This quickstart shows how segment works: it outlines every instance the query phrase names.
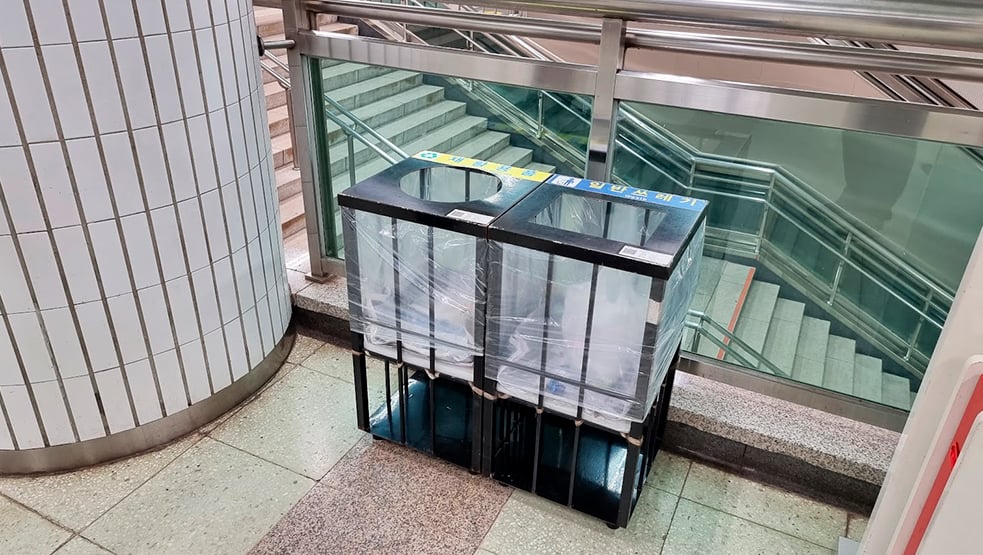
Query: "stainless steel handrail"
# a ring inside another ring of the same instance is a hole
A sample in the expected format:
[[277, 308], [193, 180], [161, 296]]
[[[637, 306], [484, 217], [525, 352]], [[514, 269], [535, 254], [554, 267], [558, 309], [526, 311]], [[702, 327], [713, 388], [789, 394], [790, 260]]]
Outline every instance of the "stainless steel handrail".
[[[738, 359], [743, 366], [756, 369], [760, 367], [752, 361], [756, 360], [771, 373], [779, 377], [790, 378], [790, 374], [773, 363], [742, 340], [734, 335], [731, 331], [711, 318], [703, 312], [691, 309], [687, 312], [689, 317], [697, 319], [698, 323], [688, 320], [684, 322], [684, 326], [709, 339], [725, 353], [725, 359], [728, 355]], [[715, 337], [707, 331], [707, 326], [723, 336], [723, 339]], [[734, 347], [738, 347], [748, 354], [747, 358]]]

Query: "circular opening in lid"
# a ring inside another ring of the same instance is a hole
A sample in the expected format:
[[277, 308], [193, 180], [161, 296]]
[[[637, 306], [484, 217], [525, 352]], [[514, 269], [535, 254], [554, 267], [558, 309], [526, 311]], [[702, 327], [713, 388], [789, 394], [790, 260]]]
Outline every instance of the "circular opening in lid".
[[501, 190], [502, 186], [501, 180], [492, 175], [482, 172], [453, 167], [440, 166], [421, 169], [405, 175], [400, 179], [399, 187], [402, 191], [411, 196], [432, 202], [458, 203], [484, 199], [493, 196]]

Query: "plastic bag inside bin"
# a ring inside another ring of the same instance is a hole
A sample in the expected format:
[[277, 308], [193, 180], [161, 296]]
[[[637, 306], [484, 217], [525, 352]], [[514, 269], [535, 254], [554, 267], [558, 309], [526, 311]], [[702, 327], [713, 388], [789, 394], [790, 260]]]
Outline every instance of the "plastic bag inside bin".
[[368, 351], [393, 359], [397, 358], [397, 339], [401, 340], [403, 360], [419, 367], [430, 368], [430, 347], [434, 346], [435, 370], [468, 380], [472, 380], [472, 358], [482, 352], [483, 338], [475, 335], [475, 320], [483, 317], [483, 304], [475, 292], [485, 290], [476, 268], [476, 261], [484, 258], [485, 243], [472, 236], [370, 213], [344, 208], [347, 229], [354, 229], [357, 237], [357, 261], [348, 260], [348, 280], [357, 285], [360, 303], [352, 308], [351, 329], [364, 335]]
[[[575, 417], [583, 406], [582, 419], [625, 433], [633, 422], [642, 422], [652, 404], [682, 336], [685, 315], [694, 294], [704, 232], [699, 228], [667, 281], [504, 243], [491, 242], [491, 279], [501, 279], [500, 294], [489, 300], [488, 373], [498, 384], [498, 391], [538, 404], [541, 395], [544, 407]], [[596, 198], [562, 197], [537, 216], [537, 223], [640, 246], [658, 229], [662, 215], [635, 205], [610, 203]]]

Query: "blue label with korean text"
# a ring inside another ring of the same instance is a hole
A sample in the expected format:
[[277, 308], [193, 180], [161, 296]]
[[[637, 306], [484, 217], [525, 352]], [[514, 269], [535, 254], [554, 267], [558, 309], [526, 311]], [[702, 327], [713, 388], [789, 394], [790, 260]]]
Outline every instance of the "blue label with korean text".
[[623, 198], [636, 200], [664, 206], [675, 207], [699, 211], [706, 207], [708, 201], [689, 197], [620, 185], [566, 176], [554, 175], [546, 183], [568, 188], [598, 193]]

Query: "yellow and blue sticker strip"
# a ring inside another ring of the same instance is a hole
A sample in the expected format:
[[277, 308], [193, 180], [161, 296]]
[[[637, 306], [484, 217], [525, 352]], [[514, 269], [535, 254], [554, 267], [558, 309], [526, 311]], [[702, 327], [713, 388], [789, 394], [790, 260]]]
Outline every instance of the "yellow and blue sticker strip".
[[707, 201], [699, 199], [627, 186], [560, 175], [553, 175], [546, 183], [568, 188], [598, 193], [671, 207], [676, 207], [693, 210], [702, 210], [707, 206]]
[[424, 151], [415, 155], [414, 158], [439, 163], [444, 165], [481, 170], [490, 173], [509, 176], [515, 178], [541, 183], [550, 178], [553, 174], [536, 170], [517, 167], [464, 157], [430, 151]]

